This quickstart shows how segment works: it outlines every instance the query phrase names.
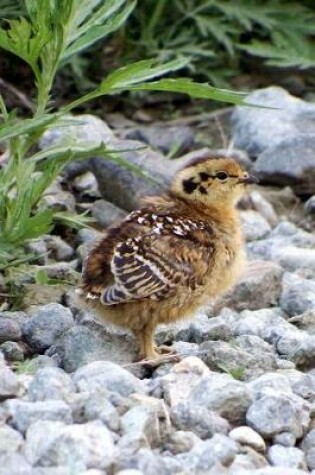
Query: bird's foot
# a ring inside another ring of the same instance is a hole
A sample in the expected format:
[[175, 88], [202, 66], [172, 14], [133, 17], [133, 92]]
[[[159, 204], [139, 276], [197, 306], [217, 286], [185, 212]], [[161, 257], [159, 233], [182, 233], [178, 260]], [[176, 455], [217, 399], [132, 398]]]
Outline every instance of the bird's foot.
[[159, 355], [176, 355], [176, 351], [170, 346], [165, 345], [161, 345], [159, 346], [155, 346], [154, 348], [155, 352]]
[[179, 362], [181, 359], [180, 355], [176, 354], [175, 350], [170, 347], [166, 346], [162, 346], [158, 347], [156, 345], [153, 350], [149, 354], [141, 355], [137, 358], [137, 362], [142, 363], [143, 365], [155, 368], [162, 364], [175, 362]]

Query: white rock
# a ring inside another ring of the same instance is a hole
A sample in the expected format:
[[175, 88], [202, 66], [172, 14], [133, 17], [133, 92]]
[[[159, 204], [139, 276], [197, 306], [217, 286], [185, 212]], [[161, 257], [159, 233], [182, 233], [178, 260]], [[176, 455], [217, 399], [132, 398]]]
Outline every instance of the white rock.
[[241, 426], [234, 429], [229, 433], [229, 437], [239, 443], [243, 445], [247, 445], [251, 447], [259, 452], [265, 452], [266, 448], [265, 442], [261, 436], [255, 431], [249, 427], [245, 426]]

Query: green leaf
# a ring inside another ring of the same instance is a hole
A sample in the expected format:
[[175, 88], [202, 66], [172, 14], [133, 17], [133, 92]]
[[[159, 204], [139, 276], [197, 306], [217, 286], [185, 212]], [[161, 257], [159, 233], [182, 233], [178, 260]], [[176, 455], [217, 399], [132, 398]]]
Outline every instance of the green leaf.
[[18, 120], [14, 119], [13, 123], [8, 122], [0, 126], [0, 142], [2, 142], [15, 137], [18, 137], [24, 134], [28, 134], [36, 131], [40, 128], [44, 129], [43, 130], [53, 123], [60, 117], [60, 113], [55, 113], [53, 114], [45, 114], [28, 119]]

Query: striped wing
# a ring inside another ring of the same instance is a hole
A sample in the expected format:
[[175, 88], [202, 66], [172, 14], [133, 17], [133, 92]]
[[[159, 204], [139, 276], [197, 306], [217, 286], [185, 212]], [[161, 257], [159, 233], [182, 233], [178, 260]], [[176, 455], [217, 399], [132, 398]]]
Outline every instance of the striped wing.
[[114, 283], [103, 290], [100, 300], [103, 305], [112, 305], [146, 298], [150, 298], [154, 300], [161, 300], [167, 298], [175, 292], [177, 286], [185, 281], [191, 273], [191, 269], [189, 264], [175, 259], [170, 252], [163, 252], [163, 248], [159, 246], [157, 240], [152, 241], [152, 237], [148, 236], [128, 238], [125, 242], [119, 243], [115, 248], [111, 263], [111, 271], [114, 277]]

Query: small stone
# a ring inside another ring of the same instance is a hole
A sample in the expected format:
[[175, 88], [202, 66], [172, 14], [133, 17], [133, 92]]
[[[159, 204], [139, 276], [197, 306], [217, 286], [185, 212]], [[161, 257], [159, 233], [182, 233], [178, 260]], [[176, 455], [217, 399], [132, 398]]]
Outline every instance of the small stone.
[[291, 323], [298, 327], [299, 329], [307, 331], [308, 334], [315, 335], [315, 310], [311, 311], [307, 311], [301, 314], [290, 318], [289, 321]]
[[284, 375], [274, 372], [270, 372], [262, 375], [258, 377], [248, 383], [248, 388], [249, 388], [254, 399], [259, 399], [264, 393], [268, 393], [270, 389], [281, 392], [281, 393], [292, 394], [292, 391], [289, 380]]
[[38, 351], [43, 351], [50, 347], [61, 334], [66, 330], [71, 327], [74, 323], [71, 311], [67, 308], [59, 304], [52, 303], [43, 306], [28, 320], [23, 324], [22, 329], [23, 337], [29, 346]]
[[281, 294], [283, 270], [278, 264], [270, 261], [255, 260], [248, 263], [247, 269], [237, 282], [236, 286], [217, 303], [218, 307], [227, 306], [239, 311], [245, 310], [257, 310], [277, 305]]
[[128, 396], [133, 393], [138, 392], [144, 392], [144, 387], [141, 381], [126, 370], [119, 366], [109, 361], [95, 361], [79, 368], [74, 374], [73, 379], [79, 391], [98, 391], [106, 389], [110, 391], [115, 392], [123, 396]]
[[97, 182], [94, 175], [90, 172], [88, 171], [84, 173], [75, 177], [73, 181], [73, 186], [76, 191], [80, 192], [81, 197], [82, 196], [86, 196], [96, 198], [100, 197], [100, 194], [98, 190]]
[[55, 259], [58, 261], [70, 260], [74, 254], [74, 249], [65, 241], [56, 235], [48, 235], [44, 237], [50, 259]]
[[[229, 473], [233, 474], [238, 475], [248, 474], [249, 475], [258, 473], [255, 471], [268, 465], [267, 461], [264, 456], [251, 448], [251, 447], [243, 445], [240, 452], [234, 458], [233, 462], [229, 468]], [[213, 475], [217, 475], [214, 472]]]
[[308, 466], [310, 470], [315, 470], [315, 429], [312, 429], [304, 438], [301, 444], [301, 449], [304, 451], [307, 463]]
[[246, 415], [247, 424], [262, 435], [263, 437], [270, 438], [282, 432], [290, 432], [298, 438], [302, 437], [308, 427], [310, 420], [310, 406], [307, 402], [295, 395], [280, 392], [276, 390], [272, 392], [264, 393], [260, 398], [255, 400], [249, 408]]
[[171, 434], [166, 444], [164, 444], [164, 448], [174, 454], [189, 452], [196, 444], [200, 443], [200, 440], [195, 433], [188, 431], [176, 431]]
[[246, 241], [253, 241], [261, 239], [267, 236], [271, 230], [271, 227], [267, 220], [256, 211], [252, 210], [248, 210], [246, 211], [240, 211], [240, 216], [243, 230]]
[[62, 465], [70, 467], [75, 474], [90, 468], [101, 469], [106, 469], [110, 467], [114, 461], [116, 453], [111, 435], [108, 429], [99, 421], [91, 422], [84, 424], [75, 424], [67, 426], [61, 422], [43, 421], [38, 421], [30, 426], [26, 435], [26, 441], [25, 454], [27, 459], [32, 465], [45, 466], [54, 466]]
[[18, 361], [23, 361], [24, 359], [24, 352], [20, 344], [14, 341], [6, 341], [0, 345], [0, 350], [4, 355], [6, 360], [11, 362]]
[[249, 391], [245, 384], [239, 381], [234, 380], [232, 377], [226, 374], [221, 374], [210, 372], [210, 374], [202, 378], [198, 384], [193, 388], [189, 395], [189, 399], [191, 403], [204, 407], [209, 410], [216, 411], [221, 417], [225, 418], [232, 423], [241, 423], [244, 421], [246, 412], [251, 403], [251, 396]]
[[18, 322], [11, 318], [7, 318], [3, 317], [2, 318], [0, 314], [0, 343], [2, 343], [8, 341], [19, 341], [21, 338], [21, 332], [20, 327]]
[[107, 426], [111, 431], [116, 432], [120, 429], [120, 419], [119, 414], [117, 410], [114, 406], [107, 398], [107, 394], [101, 391], [90, 393], [86, 402], [84, 406], [84, 415], [87, 421], [97, 420], [101, 420], [103, 424]]
[[307, 213], [311, 215], [315, 215], [315, 195], [312, 196], [312, 197], [308, 199], [305, 203], [304, 208], [306, 212]]
[[[165, 462], [163, 458], [159, 455], [155, 453], [147, 448], [142, 448], [135, 453], [132, 454], [128, 451], [122, 451], [120, 454], [119, 459], [116, 463], [118, 473], [122, 474], [121, 473], [129, 475], [168, 475], [174, 472], [170, 472], [170, 464]], [[136, 474], [132, 473], [136, 470]], [[131, 474], [129, 473], [131, 470]]]
[[108, 201], [102, 200], [98, 200], [93, 203], [91, 210], [92, 215], [100, 225], [106, 228], [115, 222], [118, 222], [126, 217], [127, 213], [118, 207]]
[[277, 263], [281, 265], [285, 269], [289, 271], [294, 272], [300, 269], [309, 269], [313, 271], [315, 270], [315, 250], [294, 246], [283, 246], [285, 247], [280, 247], [274, 250], [273, 257]]
[[267, 220], [269, 224], [273, 227], [278, 223], [278, 217], [273, 206], [262, 194], [255, 190], [252, 190], [249, 195], [250, 202], [254, 209], [258, 212]]
[[27, 392], [27, 396], [30, 401], [62, 400], [68, 402], [76, 389], [72, 379], [62, 369], [55, 367], [47, 367], [37, 371], [31, 382]]
[[227, 420], [215, 413], [217, 412], [206, 410], [203, 406], [199, 406], [188, 401], [180, 402], [171, 408], [171, 419], [175, 427], [181, 430], [194, 432], [193, 433], [201, 439], [209, 439], [216, 433], [220, 433], [227, 434], [229, 430], [229, 424]]
[[24, 443], [24, 440], [20, 433], [15, 430], [9, 426], [4, 424], [5, 425], [0, 425], [0, 455], [6, 453], [20, 451]]
[[132, 408], [124, 414], [121, 419], [122, 435], [130, 435], [135, 438], [140, 437], [140, 438], [144, 437], [152, 448], [156, 448], [160, 446], [161, 442], [161, 436], [159, 428], [159, 422], [156, 411], [154, 411], [152, 407], [137, 406]]
[[283, 289], [280, 301], [281, 308], [291, 316], [299, 315], [307, 311], [315, 310], [315, 282], [311, 280], [305, 279], [293, 273], [285, 273], [283, 280]]
[[112, 332], [98, 324], [94, 323], [91, 325], [76, 325], [65, 330], [54, 342], [53, 346], [48, 350], [47, 354], [58, 358], [63, 369], [68, 372], [73, 372], [85, 365], [95, 361], [108, 360], [118, 364], [127, 364], [132, 362], [137, 354], [138, 349], [134, 339], [128, 334], [124, 333]]
[[305, 470], [307, 470], [307, 467], [305, 457], [303, 451], [295, 447], [285, 447], [282, 445], [272, 445], [268, 450], [267, 456], [271, 464], [275, 466], [295, 468]]
[[31, 424], [37, 421], [42, 421], [46, 420], [55, 421], [62, 421], [68, 424], [72, 422], [71, 410], [70, 410], [69, 406], [62, 401], [56, 400], [49, 400], [38, 402], [30, 402], [16, 399], [12, 399], [5, 403], [11, 417], [11, 424], [21, 432], [25, 432]]
[[0, 401], [7, 399], [7, 398], [18, 397], [20, 393], [21, 387], [17, 376], [11, 369], [6, 366], [2, 353], [0, 351]]
[[299, 396], [307, 400], [311, 401], [315, 401], [315, 374], [303, 374], [302, 372], [301, 378], [292, 385], [292, 391]]
[[0, 459], [1, 475], [33, 475], [34, 473], [32, 467], [22, 455], [16, 452], [9, 452], [7, 453], [0, 454]]
[[294, 447], [296, 443], [296, 436], [290, 432], [283, 432], [276, 434], [273, 438], [273, 440], [274, 444], [278, 444], [282, 445], [286, 447]]
[[245, 426], [241, 426], [234, 429], [229, 433], [229, 437], [235, 441], [243, 445], [247, 445], [251, 447], [259, 452], [265, 452], [266, 448], [266, 445], [262, 437], [255, 431], [249, 427]]

